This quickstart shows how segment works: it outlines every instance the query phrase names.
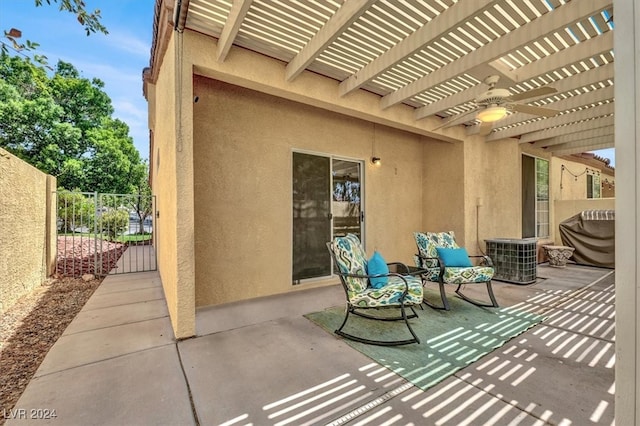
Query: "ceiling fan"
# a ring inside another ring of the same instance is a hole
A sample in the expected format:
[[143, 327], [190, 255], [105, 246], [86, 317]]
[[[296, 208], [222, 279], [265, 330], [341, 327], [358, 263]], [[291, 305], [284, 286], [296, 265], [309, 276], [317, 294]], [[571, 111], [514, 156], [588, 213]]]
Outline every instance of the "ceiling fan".
[[476, 118], [481, 122], [479, 135], [487, 136], [493, 129], [493, 124], [507, 115], [507, 111], [511, 111], [548, 117], [556, 115], [559, 111], [553, 109], [529, 105], [515, 102], [558, 92], [555, 88], [544, 86], [513, 95], [507, 89], [497, 88], [495, 87], [499, 80], [499, 76], [493, 75], [485, 78], [484, 83], [488, 85], [489, 89], [478, 96], [473, 102], [477, 106], [472, 110], [452, 117], [433, 130], [443, 127], [447, 127], [453, 125], [452, 120], [458, 122], [461, 117], [474, 113], [476, 113]]

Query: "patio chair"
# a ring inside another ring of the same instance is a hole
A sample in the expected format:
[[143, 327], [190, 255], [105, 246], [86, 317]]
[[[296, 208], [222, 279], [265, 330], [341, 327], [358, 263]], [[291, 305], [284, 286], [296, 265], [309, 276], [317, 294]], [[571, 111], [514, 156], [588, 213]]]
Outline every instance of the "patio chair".
[[[409, 269], [406, 265], [396, 262], [386, 264], [376, 252], [372, 258], [368, 259], [358, 237], [352, 234], [342, 237], [337, 237], [327, 244], [346, 295], [346, 309], [344, 321], [335, 333], [345, 338], [364, 343], [385, 346], [395, 346], [421, 342], [412, 328], [409, 319], [418, 317], [413, 306], [420, 306], [423, 298], [423, 289], [420, 277], [408, 275]], [[343, 330], [351, 314], [372, 320], [389, 321], [404, 321], [412, 337], [408, 339], [398, 340], [378, 340], [374, 338], [361, 337], [348, 333]], [[399, 315], [383, 315], [381, 309], [399, 309]], [[407, 275], [389, 271], [388, 266], [395, 266], [396, 270], [405, 271]], [[406, 314], [408, 308], [411, 314]]]
[[[478, 306], [489, 307], [499, 307], [492, 289], [492, 279], [494, 275], [493, 263], [488, 256], [468, 256], [465, 249], [458, 246], [455, 240], [454, 231], [434, 233], [430, 232], [425, 233], [415, 232], [414, 234], [419, 253], [415, 256], [417, 268], [428, 271], [422, 275], [423, 282], [435, 282], [439, 283], [439, 289], [442, 302], [441, 306], [431, 303], [425, 299], [423, 303], [435, 309], [451, 310], [446, 296], [445, 284], [457, 284], [456, 294], [466, 301]], [[461, 290], [463, 286], [469, 284], [486, 284], [487, 292], [491, 303], [476, 300], [464, 295]]]

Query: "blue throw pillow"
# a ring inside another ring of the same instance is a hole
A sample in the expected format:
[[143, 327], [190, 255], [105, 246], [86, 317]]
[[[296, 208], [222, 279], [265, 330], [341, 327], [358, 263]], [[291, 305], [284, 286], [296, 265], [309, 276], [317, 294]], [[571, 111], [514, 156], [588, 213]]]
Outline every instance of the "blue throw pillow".
[[[367, 275], [389, 274], [389, 269], [387, 264], [383, 257], [376, 251], [368, 262], [367, 269]], [[381, 288], [386, 285], [388, 281], [388, 277], [384, 276], [385, 277], [371, 278], [369, 279], [371, 287], [377, 289]]]
[[448, 267], [471, 267], [473, 266], [467, 252], [465, 248], [447, 248], [437, 247], [436, 249], [439, 257], [444, 263]]

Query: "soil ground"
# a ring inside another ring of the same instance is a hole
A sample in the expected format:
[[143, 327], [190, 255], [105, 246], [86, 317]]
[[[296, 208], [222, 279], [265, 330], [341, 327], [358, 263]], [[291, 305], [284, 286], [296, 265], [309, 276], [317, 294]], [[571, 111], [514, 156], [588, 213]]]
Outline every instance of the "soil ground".
[[[102, 281], [102, 276], [86, 281], [80, 277], [69, 277], [59, 273], [29, 294], [24, 296], [4, 313], [0, 314], [0, 425], [4, 424], [5, 419], [2, 413], [8, 412], [13, 408], [49, 350], [61, 335]], [[92, 240], [86, 239], [81, 243], [87, 246], [80, 250], [77, 245], [65, 244], [58, 241], [58, 270], [71, 275], [78, 266], [85, 264], [96, 245]], [[108, 271], [113, 267], [126, 247], [121, 244], [106, 243], [107, 256], [103, 256], [107, 263], [102, 265]], [[70, 264], [75, 255], [77, 261], [73, 262], [74, 268], [65, 268], [62, 263]], [[82, 273], [93, 273], [86, 270]]]

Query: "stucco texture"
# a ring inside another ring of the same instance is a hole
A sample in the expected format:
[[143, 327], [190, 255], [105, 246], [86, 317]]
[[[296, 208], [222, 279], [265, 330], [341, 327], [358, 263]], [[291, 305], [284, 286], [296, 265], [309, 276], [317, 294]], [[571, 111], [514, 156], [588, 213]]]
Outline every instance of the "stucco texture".
[[[333, 155], [364, 162], [365, 238], [367, 251], [380, 250], [387, 260], [411, 261], [415, 248], [412, 232], [422, 228], [422, 161], [424, 145], [419, 136], [242, 88], [203, 77], [195, 77], [194, 91], [200, 100], [194, 105], [194, 179], [196, 278], [196, 305], [203, 306], [292, 291], [326, 283], [292, 284], [292, 157], [295, 150]], [[382, 166], [370, 165], [375, 139], [375, 155], [382, 158]]]
[[461, 143], [452, 144], [426, 139], [423, 160], [424, 173], [422, 182], [424, 221], [424, 231], [436, 232], [453, 230], [458, 244], [466, 247], [470, 254], [481, 254], [484, 250], [484, 240], [498, 237], [519, 238], [521, 234], [520, 179], [520, 150], [516, 141], [508, 140], [485, 142], [484, 138], [471, 136]]
[[[166, 52], [167, 58], [164, 62], [155, 85], [149, 85], [150, 125], [153, 137], [153, 191], [156, 196], [158, 216], [155, 222], [155, 235], [157, 258], [165, 295], [176, 338], [191, 337], [195, 332], [194, 281], [192, 272], [193, 252], [193, 215], [192, 184], [189, 180], [193, 168], [191, 146], [191, 74], [190, 69], [185, 73], [177, 73], [174, 58], [176, 54], [176, 37], [174, 33]], [[183, 114], [180, 118], [183, 128], [176, 128], [178, 114]], [[188, 183], [185, 191], [185, 179]], [[183, 68], [189, 66], [183, 63]]]
[[52, 202], [56, 184], [55, 178], [45, 174], [2, 149], [0, 149], [0, 234], [0, 313], [14, 305], [17, 300], [42, 284], [53, 271], [55, 263], [55, 204]]

